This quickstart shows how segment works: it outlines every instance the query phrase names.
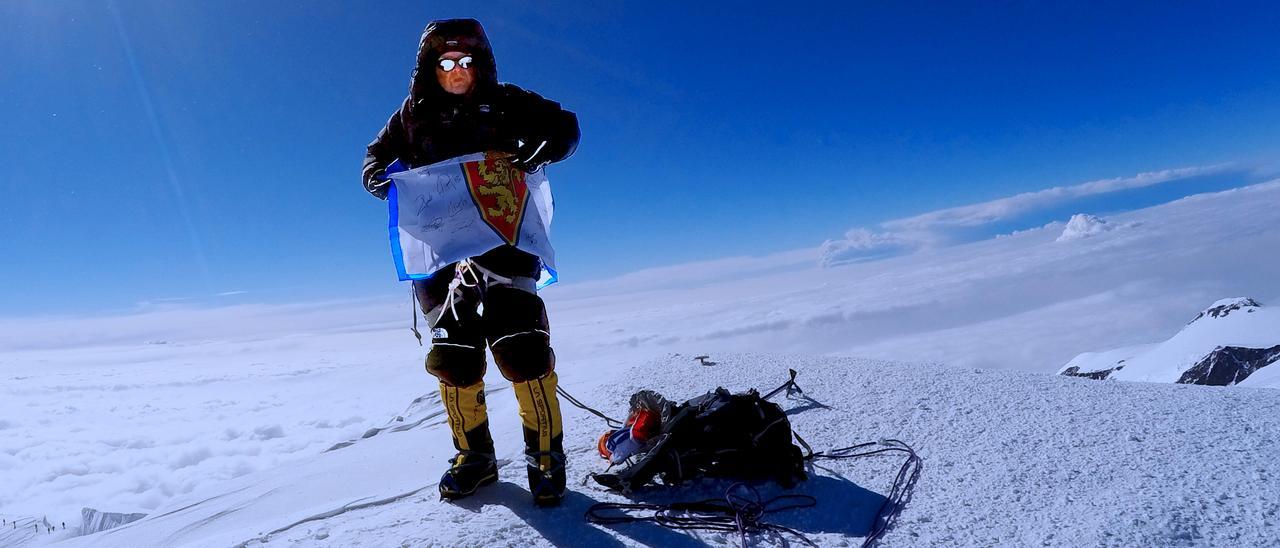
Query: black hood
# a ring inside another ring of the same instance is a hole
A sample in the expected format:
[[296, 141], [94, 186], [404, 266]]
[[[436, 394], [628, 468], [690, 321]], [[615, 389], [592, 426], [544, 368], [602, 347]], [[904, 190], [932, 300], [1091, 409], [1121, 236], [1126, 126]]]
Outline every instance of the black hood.
[[475, 91], [486, 92], [497, 87], [496, 63], [489, 40], [480, 22], [474, 19], [466, 18], [433, 21], [427, 25], [421, 37], [414, 71], [411, 79], [410, 102], [413, 107], [425, 101], [431, 101], [448, 95], [440, 86], [435, 76], [435, 66], [443, 52], [456, 51], [469, 53], [473, 57], [476, 74]]

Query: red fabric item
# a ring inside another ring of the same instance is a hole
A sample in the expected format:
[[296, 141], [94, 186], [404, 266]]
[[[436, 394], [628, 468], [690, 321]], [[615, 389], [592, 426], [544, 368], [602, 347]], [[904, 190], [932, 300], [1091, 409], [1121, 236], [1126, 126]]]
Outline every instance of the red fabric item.
[[661, 431], [661, 419], [658, 414], [646, 409], [642, 409], [637, 411], [629, 421], [631, 428], [632, 438], [640, 442], [646, 442]]
[[601, 435], [598, 441], [598, 450], [603, 459], [609, 459], [612, 453], [607, 447], [606, 443], [613, 432], [611, 429]]

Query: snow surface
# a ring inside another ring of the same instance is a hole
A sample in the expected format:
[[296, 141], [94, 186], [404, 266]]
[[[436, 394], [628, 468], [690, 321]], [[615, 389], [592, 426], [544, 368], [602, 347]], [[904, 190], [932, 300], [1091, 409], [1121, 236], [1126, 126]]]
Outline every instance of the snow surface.
[[[919, 450], [925, 470], [901, 516], [884, 541], [886, 545], [1263, 545], [1273, 542], [1280, 518], [1280, 461], [1271, 457], [1280, 446], [1273, 434], [1280, 425], [1280, 391], [1133, 383], [1104, 383], [1046, 375], [838, 358], [738, 355], [715, 356], [718, 366], [702, 367], [688, 356], [676, 355], [583, 379], [594, 364], [574, 363], [564, 373], [572, 391], [601, 403], [607, 413], [620, 414], [631, 391], [643, 386], [683, 399], [715, 386], [769, 389], [784, 380], [786, 367], [799, 370], [798, 382], [812, 400], [784, 400], [797, 430], [819, 449], [899, 435]], [[316, 455], [288, 467], [251, 474], [178, 498], [146, 519], [103, 534], [66, 540], [68, 546], [132, 546], [155, 545], [240, 546], [311, 544], [342, 545], [692, 545], [691, 538], [716, 545], [734, 542], [722, 534], [685, 534], [645, 525], [591, 526], [580, 519], [585, 508], [598, 501], [622, 501], [615, 495], [573, 480], [565, 506], [551, 510], [534, 509], [523, 484], [514, 398], [502, 387], [489, 398], [502, 467], [500, 483], [472, 499], [452, 504], [437, 501], [434, 481], [449, 451], [447, 429], [439, 420], [402, 432], [374, 436], [342, 449]], [[817, 463], [812, 477], [795, 491], [817, 496], [820, 506], [776, 515], [776, 522], [798, 529], [822, 546], [852, 545], [865, 533], [900, 461], [889, 457]], [[605, 467], [590, 443], [603, 428], [601, 420], [567, 407], [571, 480]], [[704, 481], [678, 492], [656, 489], [639, 494], [640, 499], [661, 502], [714, 497], [728, 486], [726, 482]], [[783, 491], [765, 483], [766, 497]]]
[[[1110, 375], [1107, 379], [1154, 382], [1175, 382], [1188, 370], [1220, 346], [1236, 346], [1250, 348], [1268, 348], [1280, 345], [1280, 308], [1260, 306], [1250, 298], [1233, 298], [1219, 300], [1199, 314], [1172, 337], [1161, 343], [1126, 347], [1109, 351], [1083, 353], [1070, 361], [1059, 372], [1071, 367], [1079, 367], [1080, 373], [1100, 371], [1116, 367], [1123, 362], [1123, 367]], [[1258, 376], [1269, 368], [1265, 367], [1241, 382], [1240, 386], [1269, 387], [1280, 388], [1273, 375]]]
[[[564, 285], [547, 291], [562, 380], [579, 397], [619, 414], [630, 391], [647, 386], [681, 398], [715, 386], [775, 386], [787, 365], [802, 364], [801, 385], [829, 408], [797, 413], [798, 428], [822, 448], [893, 435], [920, 448], [927, 469], [888, 544], [1140, 544], [1260, 544], [1276, 533], [1274, 436], [1275, 390], [1094, 382], [1048, 375], [1083, 350], [1124, 347], [1169, 336], [1205, 304], [1228, 294], [1280, 303], [1280, 214], [1280, 182], [1271, 182], [1108, 217], [1107, 222], [1134, 226], [1060, 243], [1061, 224], [990, 240], [824, 269], [819, 248], [658, 268], [604, 281]], [[677, 543], [678, 536], [643, 526], [606, 531], [580, 524], [587, 499], [612, 500], [578, 485], [566, 508], [540, 513], [525, 505], [516, 463], [492, 493], [457, 507], [435, 503], [432, 490], [451, 448], [432, 399], [436, 384], [422, 369], [423, 352], [408, 333], [409, 299], [219, 308], [151, 307], [123, 316], [0, 319], [0, 515], [77, 525], [83, 506], [109, 512], [150, 514], [145, 520], [74, 543], [99, 546], [297, 540], [336, 545], [480, 541], [515, 544], [538, 538], [554, 543]], [[864, 531], [842, 513], [886, 492], [895, 461], [885, 460], [824, 465], [869, 492], [854, 491], [830, 474], [805, 486], [825, 500], [845, 501], [836, 515], [820, 510], [788, 519], [826, 545], [855, 542]], [[514, 402], [492, 367], [490, 407], [503, 458], [519, 463]], [[604, 425], [568, 407], [573, 476], [598, 469], [589, 449]], [[60, 531], [23, 540], [0, 529], [0, 545], [59, 540], [73, 533]], [[672, 354], [711, 354], [722, 366], [692, 368]], [[732, 352], [826, 355], [806, 358], [724, 357]], [[1276, 380], [1278, 372], [1264, 367], [1250, 381]]]
[[1239, 386], [1280, 388], [1280, 367], [1269, 367], [1271, 366], [1260, 369], [1237, 385]]

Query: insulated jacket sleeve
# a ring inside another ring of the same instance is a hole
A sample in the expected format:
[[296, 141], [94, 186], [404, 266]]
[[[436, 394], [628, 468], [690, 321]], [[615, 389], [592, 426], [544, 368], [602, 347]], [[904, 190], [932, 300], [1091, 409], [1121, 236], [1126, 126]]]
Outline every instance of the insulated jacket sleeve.
[[510, 85], [512, 108], [517, 127], [518, 137], [527, 142], [548, 141], [545, 149], [539, 156], [549, 162], [557, 162], [565, 159], [572, 155], [578, 146], [580, 135], [580, 130], [577, 117], [573, 112], [563, 109], [559, 103], [544, 98], [534, 93]]
[[407, 142], [407, 137], [403, 121], [403, 113], [409, 103], [407, 98], [405, 103], [392, 114], [384, 127], [373, 141], [367, 146], [362, 173], [363, 184], [366, 190], [380, 199], [386, 199], [387, 186], [383, 179], [387, 167], [401, 156]]

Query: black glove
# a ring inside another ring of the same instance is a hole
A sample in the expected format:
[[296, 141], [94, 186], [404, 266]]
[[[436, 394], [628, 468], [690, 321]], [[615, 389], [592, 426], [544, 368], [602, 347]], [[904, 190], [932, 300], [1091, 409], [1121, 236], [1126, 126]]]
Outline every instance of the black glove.
[[549, 152], [551, 144], [545, 139], [532, 139], [521, 144], [515, 151], [510, 161], [512, 166], [525, 172], [531, 174], [537, 171], [550, 162]]
[[365, 179], [364, 184], [366, 190], [374, 196], [382, 200], [386, 200], [387, 198], [391, 182], [385, 175], [385, 169], [380, 169], [373, 172]]

